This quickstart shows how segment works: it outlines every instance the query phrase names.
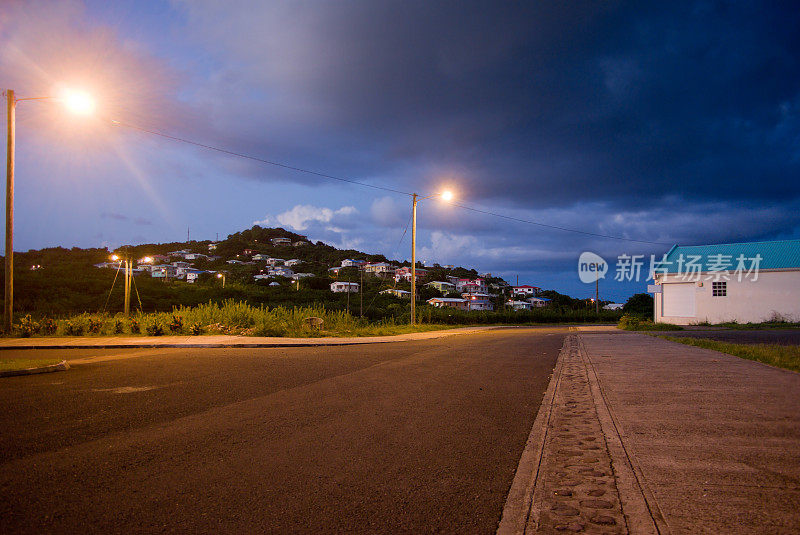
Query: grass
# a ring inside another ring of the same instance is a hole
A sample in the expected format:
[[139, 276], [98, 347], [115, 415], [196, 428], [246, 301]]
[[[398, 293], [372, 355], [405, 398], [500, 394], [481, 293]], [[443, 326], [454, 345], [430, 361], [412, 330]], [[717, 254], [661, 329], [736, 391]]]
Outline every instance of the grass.
[[661, 338], [675, 342], [730, 354], [742, 358], [761, 362], [773, 366], [795, 371], [800, 371], [800, 345], [754, 344], [740, 344], [725, 342], [703, 338], [696, 338], [661, 336]]
[[617, 326], [619, 329], [634, 331], [678, 331], [683, 330], [683, 327], [676, 325], [664, 323], [656, 323], [648, 319], [643, 319], [637, 316], [627, 315], [628, 314], [622, 316]]
[[18, 359], [0, 359], [0, 371], [11, 371], [22, 370], [30, 368], [35, 368], [58, 364], [62, 359], [30, 359], [20, 358]]
[[769, 322], [755, 323], [744, 323], [742, 324], [734, 322], [728, 322], [713, 325], [716, 327], [723, 327], [734, 330], [760, 330], [783, 329], [800, 329], [800, 323], [780, 321], [767, 321]]

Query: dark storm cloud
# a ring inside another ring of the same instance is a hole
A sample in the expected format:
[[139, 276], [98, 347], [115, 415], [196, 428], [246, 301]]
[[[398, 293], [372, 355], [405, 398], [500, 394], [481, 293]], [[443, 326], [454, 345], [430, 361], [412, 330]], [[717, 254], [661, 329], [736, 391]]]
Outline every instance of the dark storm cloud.
[[[259, 109], [271, 117], [268, 128], [252, 123], [254, 152], [269, 150], [296, 161], [358, 175], [392, 175], [392, 168], [414, 169], [407, 187], [427, 186], [433, 173], [458, 175], [469, 195], [535, 207], [569, 204], [589, 199], [627, 206], [668, 196], [722, 200], [753, 199], [783, 200], [800, 196], [798, 145], [800, 118], [799, 11], [777, 4], [673, 3], [644, 7], [639, 3], [531, 3], [441, 2], [275, 3], [245, 12], [212, 2], [185, 3], [194, 27], [231, 54], [227, 80], [256, 91]], [[294, 136], [306, 132], [303, 144]]]

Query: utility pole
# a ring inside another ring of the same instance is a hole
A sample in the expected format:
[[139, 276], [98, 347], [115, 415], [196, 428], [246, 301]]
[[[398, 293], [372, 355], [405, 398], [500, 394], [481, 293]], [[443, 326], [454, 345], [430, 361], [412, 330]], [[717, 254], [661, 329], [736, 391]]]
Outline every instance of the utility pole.
[[364, 318], [363, 317], [363, 270], [360, 265], [359, 267], [360, 275], [360, 317]]
[[412, 213], [412, 247], [411, 270], [411, 326], [415, 325], [416, 285], [416, 270], [415, 266], [416, 262], [416, 240], [417, 218], [417, 209], [418, 195], [413, 192], [412, 197], [413, 206]]
[[350, 311], [350, 295], [351, 291], [350, 282], [350, 275], [348, 271], [347, 285], [346, 289], [347, 297], [347, 312], [349, 315]]
[[596, 296], [595, 300], [596, 310], [596, 314], [599, 314], [599, 274], [596, 279]]
[[13, 320], [13, 234], [14, 212], [14, 180], [15, 148], [15, 110], [16, 102], [14, 89], [6, 91], [7, 103], [7, 177], [6, 200], [6, 224], [5, 247], [5, 283], [4, 306], [4, 327], [6, 333], [11, 333]]

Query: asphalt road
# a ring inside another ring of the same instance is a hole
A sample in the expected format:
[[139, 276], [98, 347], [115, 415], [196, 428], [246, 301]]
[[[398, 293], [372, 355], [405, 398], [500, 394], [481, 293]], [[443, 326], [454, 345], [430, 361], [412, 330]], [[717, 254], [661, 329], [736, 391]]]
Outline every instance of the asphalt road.
[[0, 533], [262, 532], [273, 533], [493, 533], [496, 528], [512, 478], [565, 335], [565, 328], [500, 330], [428, 341], [341, 347], [260, 349], [73, 350], [56, 352], [71, 360], [71, 371], [0, 379]]

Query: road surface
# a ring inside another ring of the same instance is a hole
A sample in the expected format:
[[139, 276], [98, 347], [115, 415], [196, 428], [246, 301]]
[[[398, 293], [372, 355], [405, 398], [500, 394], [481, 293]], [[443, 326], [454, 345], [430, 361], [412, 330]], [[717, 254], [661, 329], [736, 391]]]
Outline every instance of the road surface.
[[[220, 532], [491, 533], [495, 531], [514, 473], [567, 329], [516, 328], [427, 341], [340, 347], [259, 349], [63, 350], [73, 368], [67, 372], [0, 379], [0, 496], [0, 533], [80, 532]], [[54, 351], [26, 351], [25, 355], [50, 356]]]

